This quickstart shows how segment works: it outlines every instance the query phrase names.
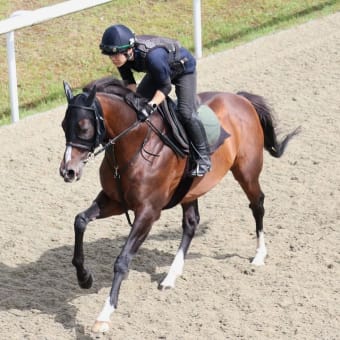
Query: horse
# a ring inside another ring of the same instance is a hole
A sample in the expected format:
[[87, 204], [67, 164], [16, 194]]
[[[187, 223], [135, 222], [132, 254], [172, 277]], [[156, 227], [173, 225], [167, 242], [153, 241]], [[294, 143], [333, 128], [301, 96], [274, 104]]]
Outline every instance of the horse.
[[[87, 225], [91, 221], [125, 213], [131, 226], [126, 241], [114, 263], [112, 286], [109, 294], [92, 328], [92, 332], [103, 333], [110, 329], [110, 317], [117, 307], [119, 292], [123, 280], [127, 275], [131, 261], [147, 237], [155, 221], [159, 220], [162, 210], [166, 209], [184, 176], [189, 155], [180, 156], [160, 138], [159, 131], [164, 135], [170, 134], [169, 130], [158, 110], [144, 121], [138, 119], [136, 112], [123, 98], [130, 91], [122, 86], [119, 90], [111, 91], [98, 90], [96, 86], [74, 95], [69, 84], [64, 81], [64, 88], [68, 104], [62, 124], [66, 140], [66, 146], [59, 170], [64, 182], [71, 183], [80, 179], [86, 162], [102, 151], [106, 151], [99, 169], [101, 190], [90, 206], [76, 216], [74, 222], [75, 242], [72, 263], [75, 267], [79, 286], [86, 289], [92, 287], [93, 277], [84, 264], [83, 239]], [[159, 284], [160, 289], [174, 288], [176, 280], [183, 272], [184, 262], [190, 245], [200, 220], [198, 198], [207, 193], [220, 182], [229, 170], [246, 194], [256, 224], [256, 253], [252, 261], [253, 266], [263, 265], [267, 253], [263, 228], [264, 206], [264, 194], [260, 188], [259, 178], [263, 165], [263, 150], [268, 151], [271, 156], [278, 158], [282, 156], [289, 141], [299, 132], [299, 127], [278, 141], [273, 113], [263, 97], [246, 92], [233, 93], [221, 92], [203, 92], [198, 94], [200, 102], [208, 106], [215, 114], [221, 127], [231, 135], [211, 154], [212, 169], [202, 177], [195, 177], [185, 193], [176, 204], [180, 204], [182, 208], [182, 237], [173, 261], [166, 276]], [[134, 214], [133, 222], [130, 221], [128, 211]]]

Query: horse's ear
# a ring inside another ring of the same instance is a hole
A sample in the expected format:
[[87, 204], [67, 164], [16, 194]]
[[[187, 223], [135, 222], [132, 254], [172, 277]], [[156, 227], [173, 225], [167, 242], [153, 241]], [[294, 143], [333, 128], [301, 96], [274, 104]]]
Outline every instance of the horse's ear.
[[73, 96], [72, 90], [69, 84], [65, 81], [63, 81], [63, 83], [65, 94], [68, 102], [69, 104], [70, 100], [74, 97]]
[[91, 90], [86, 100], [86, 104], [87, 106], [91, 106], [94, 100], [96, 93], [96, 85], [94, 85]]

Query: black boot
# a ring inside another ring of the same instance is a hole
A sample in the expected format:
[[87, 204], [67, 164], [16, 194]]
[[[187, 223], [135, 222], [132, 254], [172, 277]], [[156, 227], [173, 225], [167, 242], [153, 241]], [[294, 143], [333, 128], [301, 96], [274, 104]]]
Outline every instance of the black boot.
[[197, 116], [193, 116], [190, 120], [185, 122], [185, 129], [191, 143], [192, 149], [192, 154], [195, 164], [194, 168], [190, 169], [189, 172], [190, 176], [194, 177], [197, 176], [202, 176], [206, 173], [210, 171], [211, 168], [210, 151], [205, 130], [202, 123]]

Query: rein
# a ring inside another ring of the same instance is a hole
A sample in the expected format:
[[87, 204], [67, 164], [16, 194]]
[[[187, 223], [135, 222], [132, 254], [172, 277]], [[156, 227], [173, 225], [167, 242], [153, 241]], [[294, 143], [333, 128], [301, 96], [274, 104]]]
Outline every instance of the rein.
[[89, 153], [87, 158], [83, 161], [85, 164], [90, 160], [92, 160], [98, 155], [104, 151], [106, 151], [108, 147], [115, 144], [117, 140], [124, 136], [141, 123], [140, 121], [135, 121], [133, 124], [116, 136], [115, 137], [111, 139], [98, 150], [95, 152], [91, 152]]

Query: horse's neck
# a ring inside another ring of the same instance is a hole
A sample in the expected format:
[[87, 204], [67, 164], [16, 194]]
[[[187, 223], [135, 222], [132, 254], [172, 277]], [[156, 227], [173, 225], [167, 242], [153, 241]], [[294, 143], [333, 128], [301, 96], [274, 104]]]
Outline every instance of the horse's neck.
[[[102, 93], [97, 95], [97, 99], [100, 101], [102, 108], [106, 131], [106, 136], [108, 140], [118, 139], [114, 143], [116, 146], [117, 152], [125, 162], [129, 162], [140, 150], [148, 142], [148, 151], [152, 153], [158, 153], [161, 147], [160, 144], [164, 144], [156, 134], [152, 133], [152, 130], [147, 123], [139, 122], [135, 111], [121, 98], [111, 94]], [[163, 133], [165, 132], [165, 128], [164, 121], [156, 111], [151, 119], [152, 124]]]
[[132, 108], [127, 104], [121, 96], [115, 94], [101, 93], [97, 93], [97, 98], [101, 105], [104, 120], [108, 134], [108, 138], [113, 138], [133, 124], [136, 120], [136, 114]]

